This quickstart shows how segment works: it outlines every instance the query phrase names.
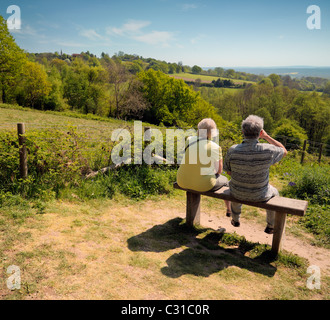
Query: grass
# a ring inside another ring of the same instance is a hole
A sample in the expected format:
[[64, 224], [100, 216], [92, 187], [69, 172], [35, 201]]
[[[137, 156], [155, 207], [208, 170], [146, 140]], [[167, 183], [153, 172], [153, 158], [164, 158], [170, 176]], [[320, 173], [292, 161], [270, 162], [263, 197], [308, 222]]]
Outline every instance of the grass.
[[216, 80], [220, 78], [223, 80], [231, 80], [236, 84], [251, 83], [255, 83], [255, 82], [244, 80], [232, 79], [221, 77], [205, 75], [201, 75], [190, 73], [177, 73], [173, 74], [170, 74], [168, 75], [176, 78], [183, 79], [189, 81], [196, 81], [194, 80], [199, 79], [203, 82], [210, 83], [214, 80]]
[[[64, 189], [57, 200], [44, 201], [40, 199], [28, 200], [17, 195], [5, 194], [0, 200], [0, 299], [214, 299], [329, 299], [329, 276], [322, 273], [322, 290], [306, 290], [307, 272], [307, 260], [288, 252], [282, 252], [276, 260], [270, 257], [268, 245], [248, 241], [235, 233], [222, 234], [212, 229], [201, 227], [189, 230], [184, 226], [185, 204], [184, 194], [179, 191], [166, 192], [171, 174], [157, 169], [149, 176], [150, 172], [142, 170], [138, 172], [128, 168], [124, 175], [116, 177], [106, 176], [75, 186]], [[36, 118], [42, 125], [59, 126], [66, 122], [86, 128], [94, 128], [90, 135], [103, 138], [125, 122], [91, 120], [81, 115], [76, 116], [17, 109], [0, 108], [1, 129], [14, 128], [16, 122], [24, 122], [36, 127]], [[10, 291], [6, 286], [7, 268], [12, 265], [20, 266], [22, 285], [20, 290]], [[286, 172], [295, 166], [289, 161], [271, 172], [272, 183], [280, 189], [288, 182]], [[164, 196], [157, 195], [157, 185], [146, 183], [152, 190], [145, 189], [143, 183], [133, 186], [130, 177], [138, 174], [141, 180], [157, 180], [164, 183]], [[215, 216], [225, 210], [223, 203], [212, 199], [204, 199], [203, 207], [210, 215]], [[247, 217], [252, 221], [264, 221], [264, 216], [256, 209], [246, 209]], [[121, 192], [111, 192], [110, 198], [108, 185], [123, 188]], [[288, 230], [297, 225], [296, 221], [288, 220]], [[142, 192], [148, 192], [134, 198], [136, 187]]]
[[[328, 299], [327, 278], [323, 277], [321, 290], [314, 291], [305, 289], [307, 261], [286, 251], [275, 260], [269, 253], [269, 246], [248, 241], [242, 236], [235, 234], [222, 234], [209, 228], [197, 227], [193, 230], [187, 229], [184, 223], [185, 206], [184, 193], [177, 192], [171, 196], [164, 196], [138, 202], [128, 199], [73, 201], [55, 201], [47, 203], [44, 214], [39, 214], [25, 202], [22, 205], [26, 214], [24, 220], [13, 218], [10, 212], [15, 205], [1, 208], [0, 228], [1, 232], [0, 267], [0, 294], [2, 299], [213, 299]], [[5, 287], [6, 271], [9, 265], [18, 265], [21, 270], [22, 285], [20, 290], [10, 291]], [[219, 207], [209, 203], [208, 208], [218, 211]], [[252, 292], [250, 288], [252, 284], [256, 284]]]
[[17, 130], [17, 123], [22, 122], [26, 124], [26, 130], [35, 130], [47, 128], [64, 128], [64, 131], [69, 126], [76, 126], [87, 134], [96, 137], [100, 140], [105, 138], [110, 139], [111, 137], [111, 132], [116, 129], [125, 126], [132, 127], [134, 122], [127, 122], [120, 120], [100, 117], [90, 114], [86, 115], [74, 112], [39, 111], [34, 109], [24, 108], [17, 106], [0, 104], [0, 117], [1, 121], [0, 126], [0, 130]]

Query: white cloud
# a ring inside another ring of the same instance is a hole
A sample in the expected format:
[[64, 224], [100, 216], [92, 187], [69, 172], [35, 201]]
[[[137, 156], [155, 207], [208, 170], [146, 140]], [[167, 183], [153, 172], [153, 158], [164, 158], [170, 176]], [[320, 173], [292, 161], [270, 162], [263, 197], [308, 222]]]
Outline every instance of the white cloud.
[[130, 20], [119, 28], [115, 27], [107, 27], [107, 34], [109, 35], [122, 36], [140, 42], [151, 45], [160, 45], [164, 47], [170, 46], [170, 42], [174, 39], [173, 33], [166, 31], [159, 31], [155, 30], [146, 32], [144, 29], [152, 24], [150, 21], [134, 20]]
[[144, 34], [139, 36], [135, 36], [134, 39], [141, 42], [148, 44], [155, 45], [161, 45], [165, 47], [167, 47], [169, 46], [169, 42], [173, 39], [173, 35], [171, 32], [163, 31], [152, 31], [152, 32]]
[[23, 24], [22, 22], [21, 27], [21, 29], [13, 29], [9, 31], [12, 32], [16, 34], [24, 35], [35, 36], [33, 37], [41, 36], [40, 32], [39, 32], [35, 29], [29, 25], [27, 24]]
[[107, 33], [111, 35], [112, 34], [118, 35], [123, 36], [121, 35], [128, 36], [133, 35], [141, 32], [141, 28], [142, 29], [150, 25], [152, 23], [148, 21], [130, 20], [128, 22], [124, 24], [121, 28], [111, 27], [107, 28]]
[[94, 29], [89, 29], [87, 30], [82, 30], [80, 33], [80, 35], [85, 37], [89, 39], [90, 40], [94, 40], [92, 41], [103, 39], [103, 37], [97, 33]]

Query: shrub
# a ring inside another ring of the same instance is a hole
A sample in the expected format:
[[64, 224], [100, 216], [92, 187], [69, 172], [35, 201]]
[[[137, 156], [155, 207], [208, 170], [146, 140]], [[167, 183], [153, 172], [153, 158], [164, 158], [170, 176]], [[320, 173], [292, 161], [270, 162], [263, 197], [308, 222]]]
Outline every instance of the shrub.
[[330, 191], [330, 171], [328, 167], [303, 167], [298, 171], [297, 171], [293, 177], [288, 185], [283, 189], [282, 194], [285, 196], [301, 199], [307, 200], [314, 204], [325, 205], [329, 205]]
[[72, 188], [72, 192], [77, 195], [81, 199], [106, 198], [112, 198], [116, 195], [120, 194], [132, 199], [138, 200], [145, 199], [149, 196], [172, 193], [173, 187], [176, 177], [176, 170], [167, 166], [158, 166], [156, 167], [144, 165], [127, 165], [110, 172], [105, 175], [100, 175], [91, 180], [81, 180], [76, 187]]
[[28, 198], [50, 198], [57, 194], [61, 188], [65, 187], [69, 183], [74, 183], [80, 176], [82, 168], [86, 165], [86, 152], [84, 144], [80, 142], [82, 137], [77, 134], [74, 128], [68, 127], [66, 134], [58, 130], [30, 131], [26, 136], [26, 144], [28, 155], [27, 159], [28, 163], [28, 178], [24, 180], [19, 177], [19, 149], [16, 132], [0, 132], [0, 178], [1, 180], [0, 191], [15, 194], [20, 194]]
[[160, 166], [154, 167], [146, 165], [137, 166], [135, 165], [130, 165], [121, 168], [109, 174], [109, 178], [116, 186], [118, 192], [135, 199], [144, 199], [150, 195], [165, 194], [169, 194], [172, 190], [173, 186], [171, 185], [175, 182], [176, 176], [176, 170], [170, 168], [166, 166]]
[[309, 201], [309, 205], [305, 216], [298, 222], [306, 228], [306, 229], [314, 234], [319, 244], [326, 246], [328, 246], [330, 242], [330, 217], [329, 212], [330, 206], [329, 202], [330, 194], [330, 181], [329, 168], [328, 166], [322, 167], [307, 167], [298, 165], [295, 171], [293, 171], [288, 184], [282, 191], [282, 195], [288, 197], [301, 199]]

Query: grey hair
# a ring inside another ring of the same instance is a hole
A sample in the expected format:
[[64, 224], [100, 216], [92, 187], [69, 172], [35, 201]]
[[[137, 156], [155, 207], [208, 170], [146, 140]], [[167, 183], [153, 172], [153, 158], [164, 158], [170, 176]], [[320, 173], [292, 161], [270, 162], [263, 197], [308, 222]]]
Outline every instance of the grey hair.
[[261, 130], [263, 130], [264, 124], [264, 120], [260, 117], [253, 115], [249, 115], [242, 123], [242, 129], [244, 137], [248, 139], [255, 139], [259, 138]]
[[204, 138], [208, 137], [206, 138], [210, 139], [216, 136], [217, 136], [217, 128], [216, 124], [213, 119], [209, 118], [206, 118], [199, 122], [198, 127], [198, 133], [199, 137]]

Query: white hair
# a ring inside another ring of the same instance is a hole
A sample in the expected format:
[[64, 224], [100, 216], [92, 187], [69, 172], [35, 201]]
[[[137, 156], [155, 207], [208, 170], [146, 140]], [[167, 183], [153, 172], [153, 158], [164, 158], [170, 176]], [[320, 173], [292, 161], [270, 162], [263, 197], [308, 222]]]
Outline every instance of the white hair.
[[249, 115], [242, 123], [242, 129], [244, 137], [248, 139], [255, 139], [259, 138], [261, 130], [263, 130], [264, 122], [262, 118], [258, 116], [253, 115]]
[[209, 139], [213, 138], [218, 135], [218, 132], [216, 124], [213, 119], [207, 118], [199, 122], [198, 127], [198, 133], [199, 137], [203, 138], [207, 138]]

